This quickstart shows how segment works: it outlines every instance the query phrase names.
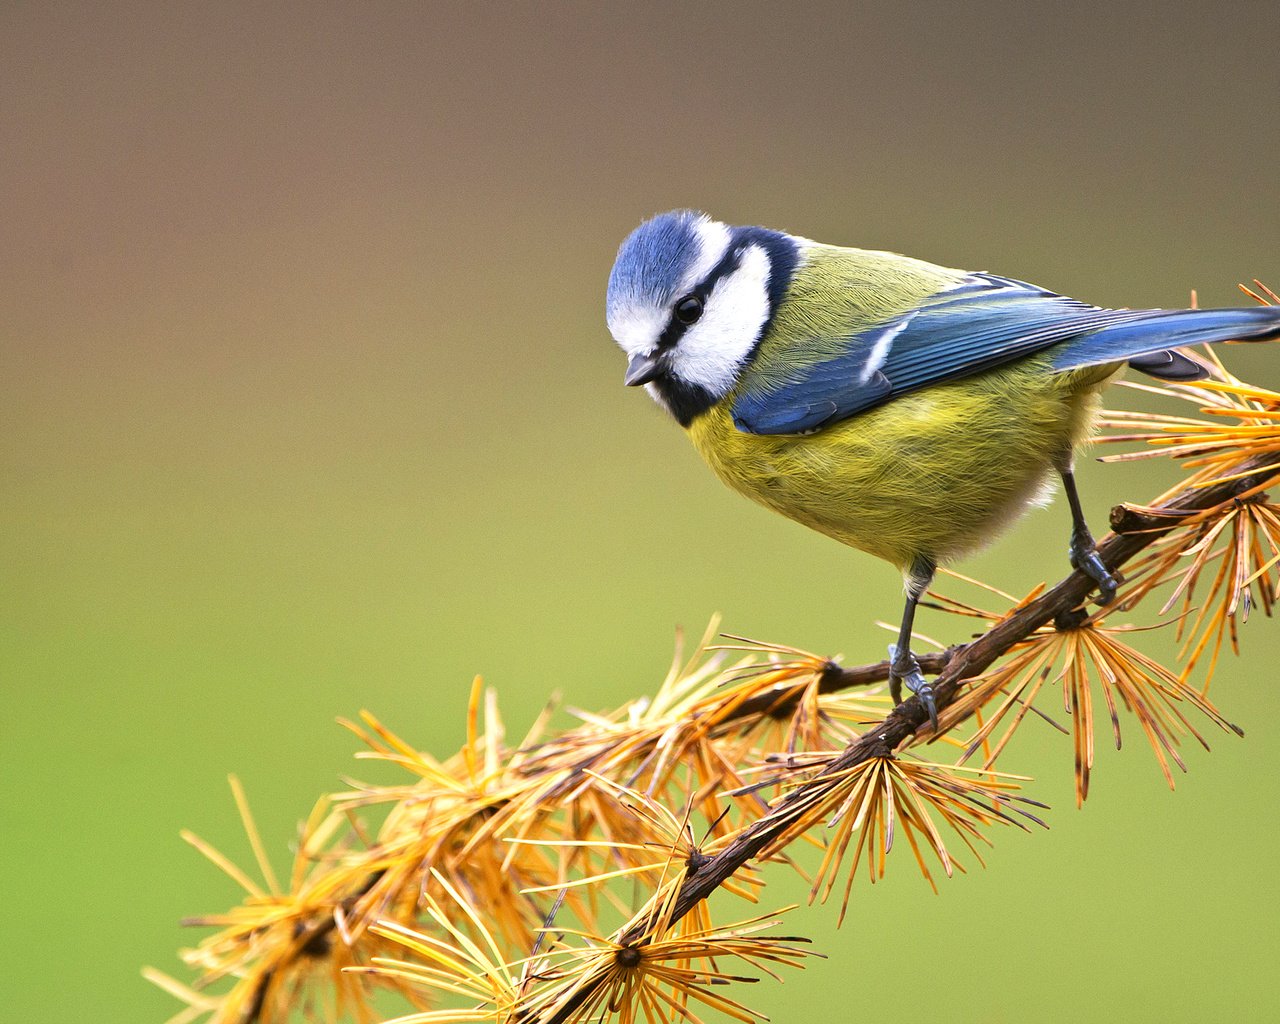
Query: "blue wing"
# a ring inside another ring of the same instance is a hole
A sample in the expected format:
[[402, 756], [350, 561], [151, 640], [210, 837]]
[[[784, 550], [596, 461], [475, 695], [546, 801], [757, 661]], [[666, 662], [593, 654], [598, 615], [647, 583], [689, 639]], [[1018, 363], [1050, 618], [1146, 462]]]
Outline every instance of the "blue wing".
[[1236, 338], [1261, 338], [1280, 334], [1280, 307], [1235, 310], [1110, 310], [1096, 307], [1017, 281], [986, 274], [971, 274], [958, 286], [939, 293], [915, 310], [852, 335], [838, 355], [804, 367], [780, 383], [749, 371], [732, 411], [737, 429], [758, 434], [796, 433], [817, 429], [871, 408], [909, 391], [987, 370], [1053, 346], [1060, 346], [1051, 364], [1055, 371], [1134, 358], [1136, 367], [1154, 375], [1183, 380], [1197, 375], [1198, 364], [1175, 354], [1160, 354], [1173, 347]]
[[1179, 379], [1175, 374], [1161, 371], [1159, 356], [1178, 356], [1164, 349], [1232, 340], [1245, 341], [1266, 340], [1280, 335], [1280, 307], [1270, 305], [1239, 309], [1155, 310], [1138, 319], [1078, 338], [1064, 345], [1053, 356], [1050, 366], [1059, 371], [1126, 360], [1134, 367], [1157, 376]]

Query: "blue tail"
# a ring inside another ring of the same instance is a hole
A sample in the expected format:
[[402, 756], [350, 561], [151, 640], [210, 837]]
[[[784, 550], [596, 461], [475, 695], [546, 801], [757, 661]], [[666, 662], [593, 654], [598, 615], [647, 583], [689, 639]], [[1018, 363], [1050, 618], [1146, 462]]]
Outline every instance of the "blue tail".
[[1259, 306], [1252, 308], [1188, 310], [1155, 310], [1144, 316], [1076, 336], [1061, 343], [1054, 352], [1052, 367], [1059, 371], [1094, 365], [1127, 361], [1136, 369], [1157, 377], [1173, 380], [1197, 379], [1205, 374], [1201, 365], [1168, 349], [1233, 340], [1257, 341], [1280, 337], [1280, 306]]

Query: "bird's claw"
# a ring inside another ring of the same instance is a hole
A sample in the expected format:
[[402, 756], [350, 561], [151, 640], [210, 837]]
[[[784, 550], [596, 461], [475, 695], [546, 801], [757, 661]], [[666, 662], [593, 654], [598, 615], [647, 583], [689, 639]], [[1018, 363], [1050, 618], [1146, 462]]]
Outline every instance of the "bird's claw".
[[1121, 579], [1107, 568], [1099, 556], [1092, 536], [1087, 533], [1073, 533], [1069, 551], [1070, 562], [1073, 568], [1082, 572], [1097, 584], [1099, 593], [1099, 603], [1104, 606], [1114, 601]]
[[927, 713], [932, 730], [936, 733], [938, 729], [938, 721], [936, 704], [932, 685], [927, 682], [913, 653], [908, 649], [900, 654], [896, 644], [890, 644], [888, 648], [890, 668], [889, 682], [891, 695], [896, 705], [902, 703], [902, 687], [904, 683], [909, 691], [918, 698]]

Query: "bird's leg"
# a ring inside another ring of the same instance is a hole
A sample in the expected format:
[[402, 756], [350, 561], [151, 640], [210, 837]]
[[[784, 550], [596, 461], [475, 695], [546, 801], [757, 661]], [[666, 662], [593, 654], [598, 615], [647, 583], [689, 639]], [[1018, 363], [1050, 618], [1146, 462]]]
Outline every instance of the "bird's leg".
[[919, 600], [931, 583], [936, 569], [936, 563], [924, 557], [917, 557], [905, 575], [906, 601], [897, 642], [888, 647], [890, 663], [890, 691], [895, 704], [902, 703], [902, 685], [916, 695], [927, 712], [932, 729], [936, 732], [938, 727], [937, 711], [932, 686], [925, 680], [918, 662], [910, 648], [910, 643], [915, 611]]
[[1083, 572], [1098, 585], [1100, 601], [1103, 605], [1109, 604], [1114, 600], [1120, 579], [1109, 570], [1099, 557], [1093, 537], [1085, 520], [1073, 473], [1069, 467], [1060, 471], [1072, 515], [1073, 525], [1069, 551], [1070, 562], [1072, 567]]

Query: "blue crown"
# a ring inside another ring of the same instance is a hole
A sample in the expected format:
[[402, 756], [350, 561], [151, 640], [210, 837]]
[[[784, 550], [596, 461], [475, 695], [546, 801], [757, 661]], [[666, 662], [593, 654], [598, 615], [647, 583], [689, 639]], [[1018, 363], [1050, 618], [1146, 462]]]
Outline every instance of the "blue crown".
[[641, 224], [623, 241], [609, 279], [606, 302], [607, 313], [611, 315], [625, 306], [640, 305], [655, 307], [665, 306], [674, 299], [677, 288], [701, 253], [697, 224], [706, 219], [704, 214], [689, 210], [678, 210], [659, 215]]

